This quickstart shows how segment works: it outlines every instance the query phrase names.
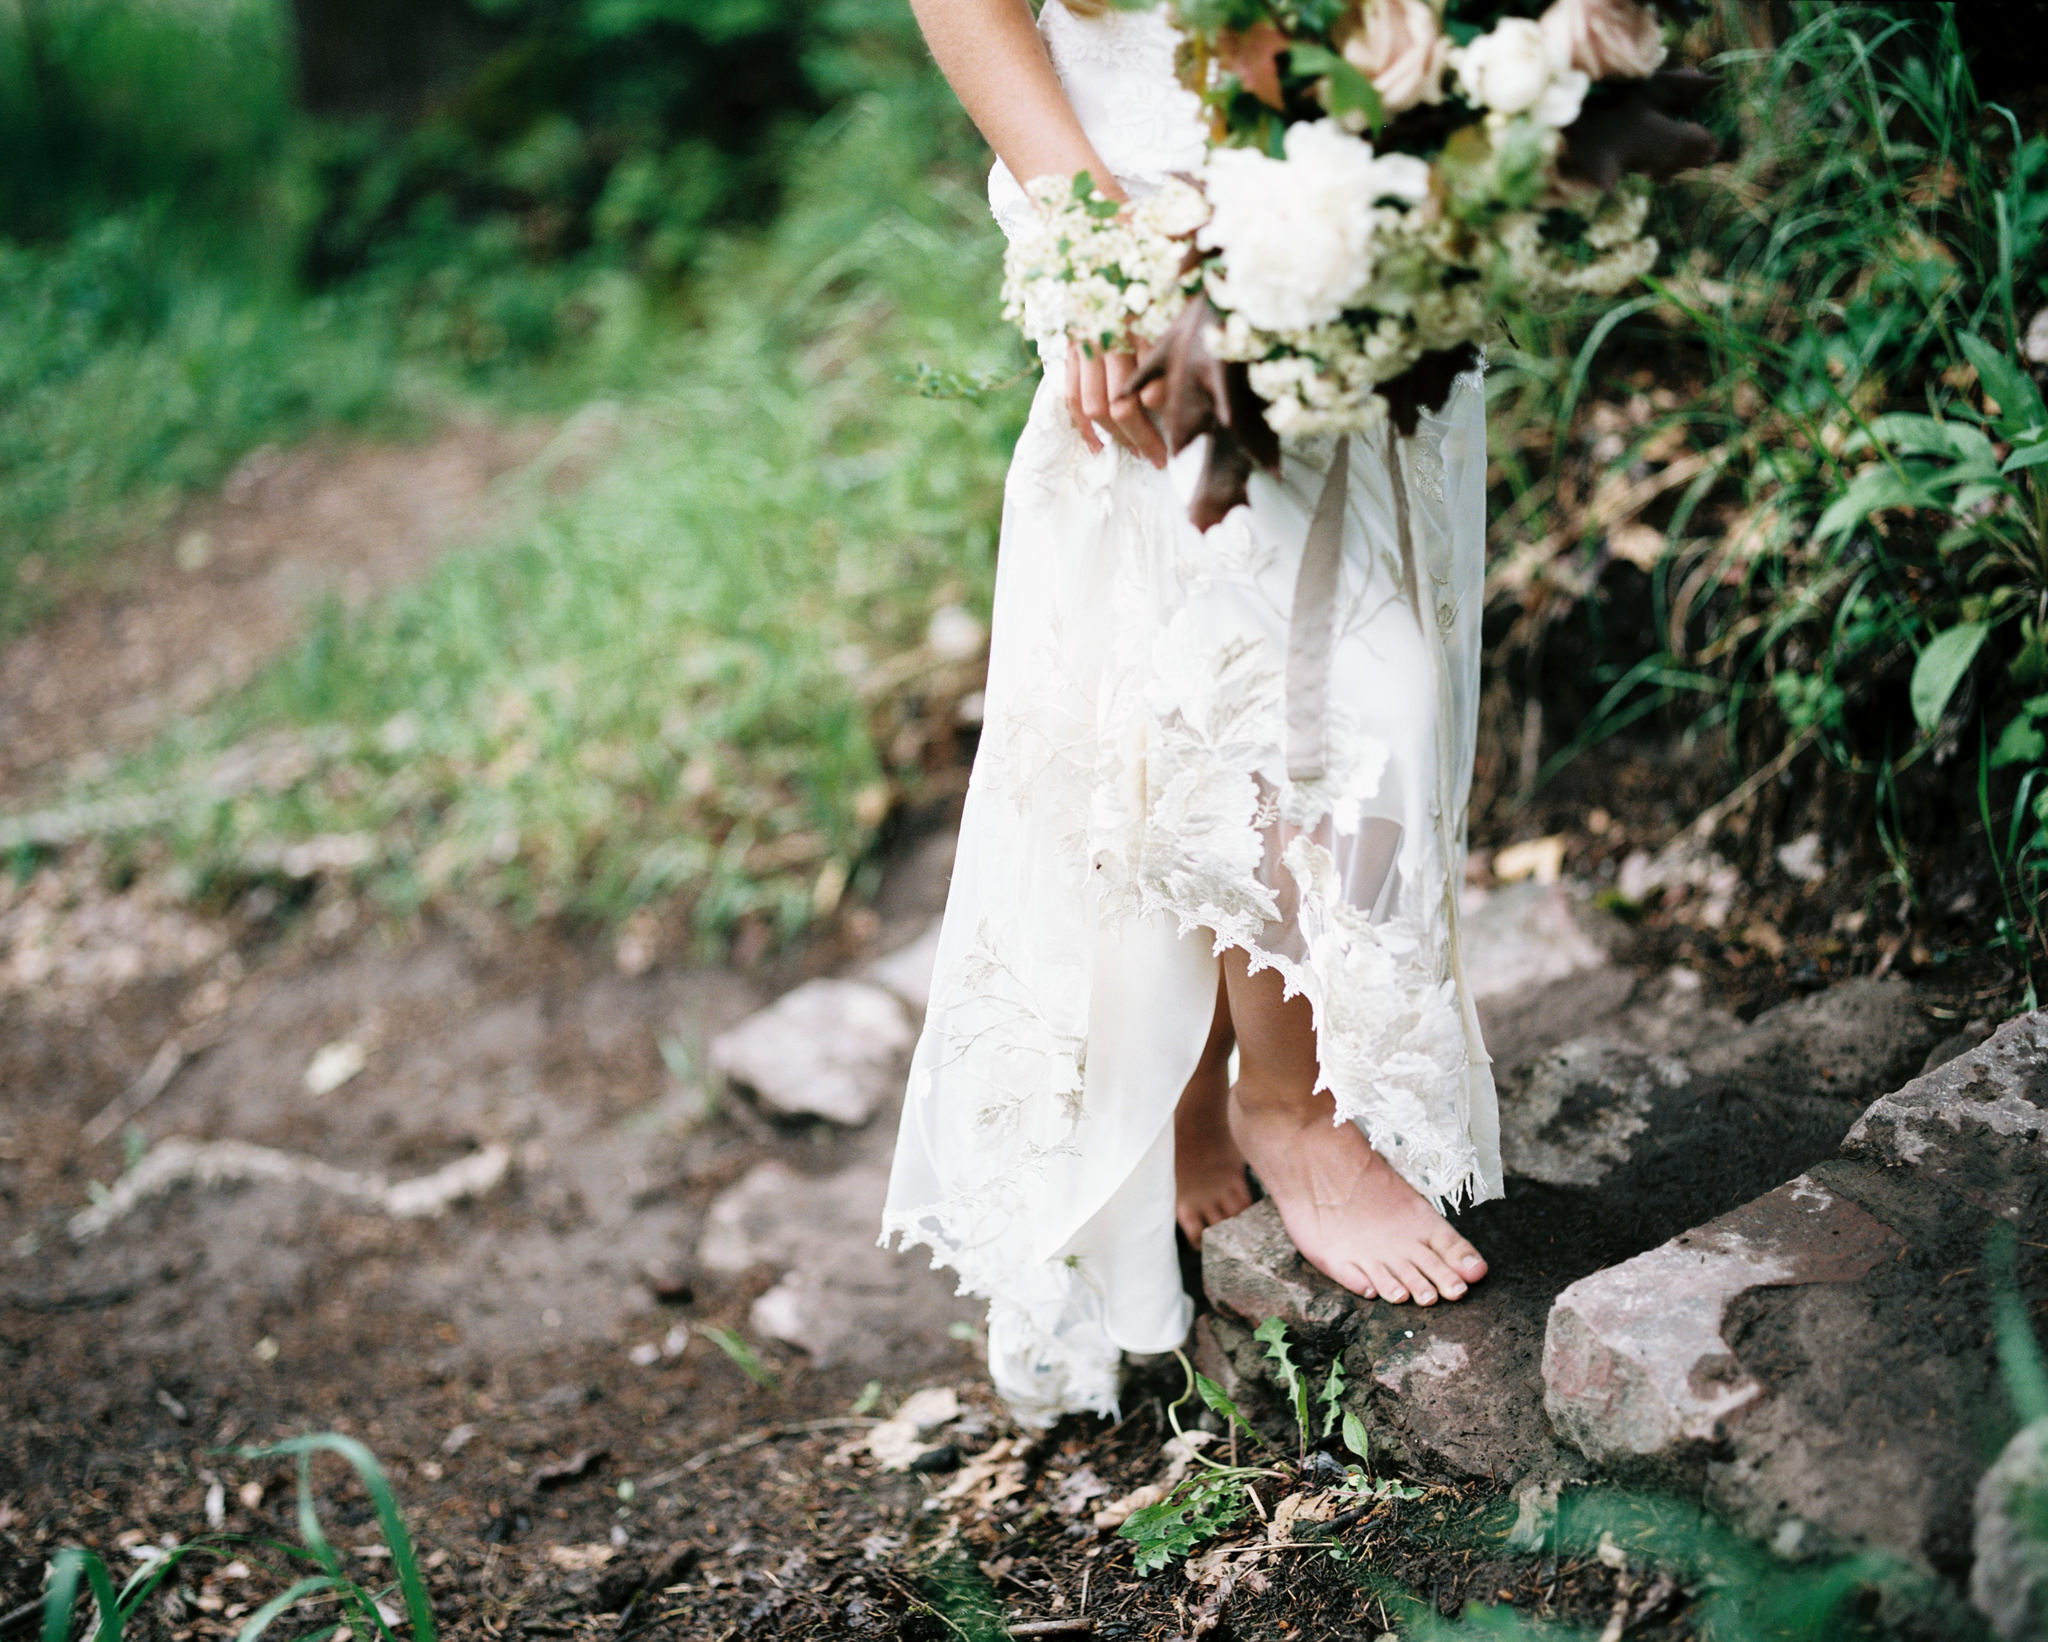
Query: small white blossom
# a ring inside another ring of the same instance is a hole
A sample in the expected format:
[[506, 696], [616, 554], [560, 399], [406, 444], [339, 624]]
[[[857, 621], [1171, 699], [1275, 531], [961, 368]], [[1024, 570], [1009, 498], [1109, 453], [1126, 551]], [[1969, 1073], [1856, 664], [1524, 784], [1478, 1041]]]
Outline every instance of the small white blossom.
[[1472, 103], [1502, 117], [1526, 115], [1541, 125], [1560, 129], [1578, 118], [1591, 78], [1571, 66], [1568, 45], [1550, 35], [1534, 19], [1511, 17], [1502, 19], [1491, 32], [1452, 53], [1451, 61], [1464, 96]]

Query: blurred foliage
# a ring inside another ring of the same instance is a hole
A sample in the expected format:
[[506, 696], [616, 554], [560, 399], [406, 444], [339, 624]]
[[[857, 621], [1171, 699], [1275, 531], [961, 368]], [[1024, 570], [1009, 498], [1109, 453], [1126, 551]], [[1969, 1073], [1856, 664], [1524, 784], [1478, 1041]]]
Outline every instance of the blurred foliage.
[[937, 358], [1014, 379], [1019, 344], [988, 318], [997, 242], [974, 178], [939, 164], [953, 137], [902, 100], [864, 99], [807, 138], [791, 171], [789, 206], [768, 234], [722, 247], [698, 273], [694, 299], [705, 324], [674, 344], [672, 380], [633, 404], [620, 451], [571, 499], [549, 500], [540, 478], [522, 521], [359, 618], [331, 608], [300, 650], [226, 710], [185, 729], [110, 789], [174, 794], [164, 829], [195, 894], [230, 895], [261, 879], [340, 873], [399, 911], [456, 895], [533, 914], [571, 911], [615, 919], [649, 903], [678, 909], [701, 941], [716, 943], [750, 919], [767, 937], [786, 938], [866, 884], [873, 844], [893, 807], [924, 792], [928, 771], [957, 771], [954, 707], [979, 681], [973, 645], [925, 642], [932, 614], [951, 605], [986, 612], [1001, 479], [1028, 397], [1015, 389], [975, 401], [923, 398], [908, 388], [914, 361]]
[[[1502, 455], [1517, 495], [1497, 534], [1511, 542], [1493, 581], [1527, 644], [1646, 569], [1641, 624], [1607, 652], [1601, 695], [1553, 751], [1552, 770], [1593, 742], [1643, 722], [1722, 740], [1732, 786], [1805, 769], [1797, 791], [1846, 796], [1823, 815], [1837, 845], [1874, 835], [1885, 849], [1901, 929], [1934, 930], [1966, 911], [2020, 970], [2040, 976], [2048, 918], [2048, 496], [2041, 488], [2048, 422], [2025, 352], [2028, 329], [2048, 299], [2048, 141], [1977, 95], [1951, 7], [1794, 4], [1784, 40], [1756, 40], [1757, 14], [1729, 0], [1720, 23], [1732, 159], [1663, 190], [1657, 206], [1667, 268], [1642, 297], [1566, 324], [1526, 323], [1495, 387]], [[1930, 865], [1967, 849], [1995, 907], [1969, 887], [1931, 905]]]
[[665, 345], [691, 313], [685, 274], [725, 233], [772, 216], [787, 166], [824, 110], [879, 90], [928, 119], [938, 148], [960, 143], [960, 123], [916, 51], [907, 9], [870, 0], [434, 0], [400, 6], [245, 0], [0, 0], [0, 335], [0, 635], [45, 609], [67, 565], [157, 528], [185, 494], [216, 481], [248, 450], [332, 424], [418, 422], [475, 393], [550, 408], [647, 383], [675, 362]]

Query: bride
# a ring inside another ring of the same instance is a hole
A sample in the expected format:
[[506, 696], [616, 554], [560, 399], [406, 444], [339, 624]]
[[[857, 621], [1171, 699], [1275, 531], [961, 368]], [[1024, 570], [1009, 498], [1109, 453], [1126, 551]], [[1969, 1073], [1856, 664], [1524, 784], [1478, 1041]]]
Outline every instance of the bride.
[[[1501, 1193], [1494, 1087], [1458, 957], [1457, 910], [1475, 724], [1485, 498], [1484, 397], [1475, 371], [1411, 435], [1290, 441], [1278, 476], [1252, 475], [1248, 502], [1204, 534], [1186, 519], [1202, 451], [1170, 458], [1131, 354], [1094, 355], [1039, 336], [1046, 369], [1006, 485], [983, 740], [970, 784], [927, 1022], [913, 1061], [883, 1232], [925, 1246], [989, 1304], [990, 1372], [1021, 1422], [1115, 1408], [1121, 1355], [1178, 1347], [1192, 1320], [1174, 1245], [1248, 1208], [1247, 1163], [1306, 1259], [1360, 1297], [1427, 1305], [1464, 1296], [1487, 1267], [1442, 1211]], [[1033, 209], [1016, 180], [1087, 173], [1113, 199], [1137, 198], [1204, 160], [1202, 108], [1174, 75], [1176, 35], [1158, 10], [1108, 9], [1103, 0], [1047, 0], [1035, 23], [1026, 0], [915, 0], [938, 64], [999, 158], [989, 185], [996, 217], [1013, 235]], [[1335, 558], [1308, 549], [1317, 512]]]

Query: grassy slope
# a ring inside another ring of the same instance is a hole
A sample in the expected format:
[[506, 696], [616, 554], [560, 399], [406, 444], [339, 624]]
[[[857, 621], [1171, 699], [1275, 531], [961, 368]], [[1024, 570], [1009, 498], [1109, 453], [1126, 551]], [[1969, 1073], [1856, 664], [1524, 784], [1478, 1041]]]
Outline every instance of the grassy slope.
[[[546, 506], [486, 549], [462, 555], [358, 621], [330, 611], [301, 650], [226, 711], [187, 729], [120, 783], [189, 794], [172, 822], [180, 853], [199, 883], [239, 879], [290, 841], [347, 835], [370, 887], [401, 906], [450, 890], [536, 909], [616, 914], [679, 893], [706, 935], [755, 912], [786, 932], [800, 926], [865, 854], [891, 788], [862, 689], [880, 663], [916, 650], [935, 607], [986, 607], [1000, 477], [1029, 391], [1019, 385], [980, 403], [919, 398], [902, 380], [919, 360], [972, 371], [1002, 370], [1018, 361], [1016, 341], [994, 320], [995, 236], [968, 172], [935, 165], [957, 132], [928, 105], [863, 103], [812, 139], [790, 208], [771, 234], [732, 248], [698, 284], [702, 324], [673, 348], [673, 382], [628, 407], [626, 448], [575, 499]], [[239, 797], [207, 795], [223, 748], [282, 728], [316, 751]]]

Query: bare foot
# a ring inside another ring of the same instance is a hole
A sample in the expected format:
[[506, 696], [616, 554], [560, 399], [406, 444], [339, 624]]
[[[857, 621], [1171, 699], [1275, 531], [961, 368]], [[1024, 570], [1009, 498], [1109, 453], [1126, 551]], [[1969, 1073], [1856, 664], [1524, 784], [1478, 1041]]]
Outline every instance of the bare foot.
[[1229, 1090], [1227, 1064], [1199, 1068], [1177, 1105], [1175, 1123], [1176, 1219], [1191, 1245], [1199, 1248], [1205, 1228], [1243, 1212], [1253, 1201], [1245, 1174], [1245, 1159], [1231, 1133], [1227, 1112]]
[[1487, 1271], [1486, 1261], [1367, 1142], [1353, 1123], [1333, 1124], [1330, 1096], [1316, 1096], [1309, 1102], [1250, 1089], [1241, 1081], [1229, 1100], [1229, 1124], [1239, 1147], [1276, 1203], [1292, 1240], [1310, 1264], [1360, 1296], [1430, 1305], [1440, 1298], [1459, 1300]]

